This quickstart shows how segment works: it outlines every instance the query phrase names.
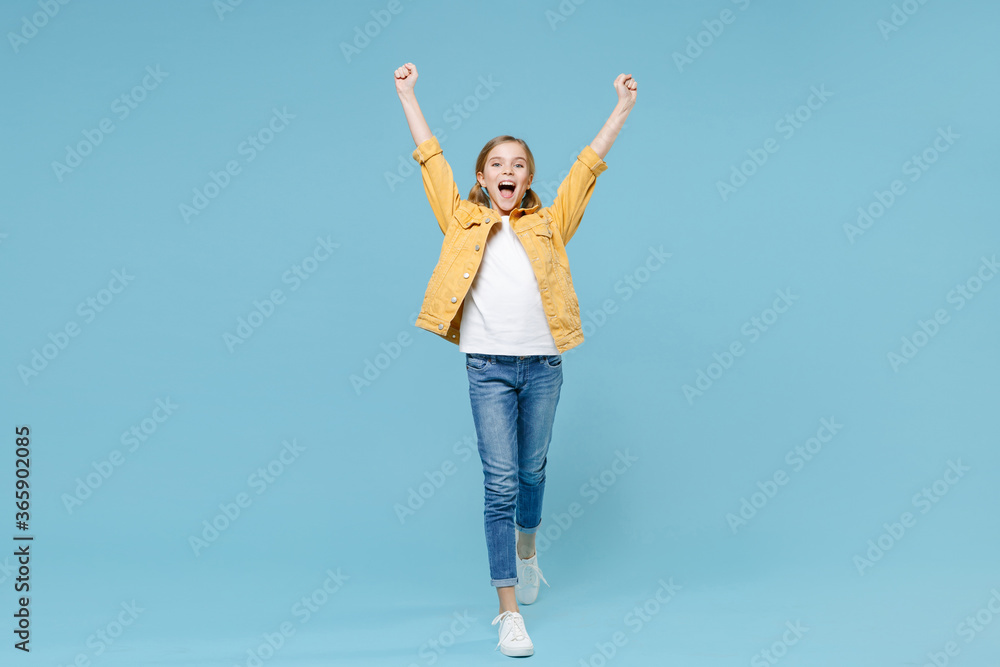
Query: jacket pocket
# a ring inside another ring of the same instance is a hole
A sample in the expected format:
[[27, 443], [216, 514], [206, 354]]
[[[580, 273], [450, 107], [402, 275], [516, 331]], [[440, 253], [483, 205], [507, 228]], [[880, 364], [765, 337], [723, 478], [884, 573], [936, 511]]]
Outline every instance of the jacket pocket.
[[556, 290], [562, 298], [562, 304], [567, 314], [574, 318], [579, 317], [579, 308], [569, 271], [568, 266], [564, 264], [564, 256], [556, 250], [552, 238], [551, 222], [547, 220], [532, 228], [546, 264], [546, 274], [550, 279], [551, 288]]
[[537, 224], [530, 229], [538, 236], [542, 236], [551, 239], [552, 233], [551, 227], [551, 223], [547, 218], [545, 221]]
[[471, 213], [462, 207], [456, 208], [452, 216], [451, 224], [459, 229], [468, 229], [471, 223]]

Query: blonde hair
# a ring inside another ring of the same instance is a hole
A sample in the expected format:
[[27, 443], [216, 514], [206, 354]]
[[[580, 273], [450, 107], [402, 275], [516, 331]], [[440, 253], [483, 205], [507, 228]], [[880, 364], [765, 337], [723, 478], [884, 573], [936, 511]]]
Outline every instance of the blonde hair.
[[[511, 142], [516, 142], [525, 150], [529, 175], [533, 175], [535, 171], [535, 165], [532, 153], [524, 140], [508, 135], [500, 135], [487, 142], [479, 154], [475, 166], [475, 173], [485, 172], [486, 161], [493, 148], [500, 144]], [[477, 181], [472, 188], [467, 199], [476, 204], [489, 207], [490, 203], [488, 195]], [[530, 208], [537, 205], [541, 206], [541, 200], [537, 193], [529, 187], [523, 196], [519, 206], [523, 208]]]

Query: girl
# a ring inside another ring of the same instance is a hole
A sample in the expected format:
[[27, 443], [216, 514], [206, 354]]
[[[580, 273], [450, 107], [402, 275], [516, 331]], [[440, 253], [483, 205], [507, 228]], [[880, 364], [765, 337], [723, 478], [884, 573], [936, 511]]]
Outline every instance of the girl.
[[412, 62], [395, 69], [395, 84], [416, 148], [412, 155], [420, 164], [426, 195], [445, 238], [438, 263], [431, 277], [416, 325], [456, 344], [465, 355], [472, 408], [484, 474], [485, 496], [484, 520], [491, 579], [499, 598], [499, 640], [498, 647], [507, 656], [531, 656], [534, 650], [517, 605], [534, 603], [542, 577], [535, 551], [535, 534], [540, 524], [547, 451], [562, 383], [562, 353], [583, 341], [582, 327], [565, 246], [579, 225], [596, 180], [607, 167], [603, 160], [636, 102], [637, 85], [631, 75], [621, 74], [614, 80], [619, 102], [594, 140], [582, 150], [560, 186], [551, 207], [542, 208], [538, 195], [530, 188], [535, 171], [533, 156], [525, 141], [508, 135], [497, 136], [485, 144], [476, 161], [476, 181], [466, 200], [461, 199], [450, 168], [417, 103], [413, 89], [419, 73]]

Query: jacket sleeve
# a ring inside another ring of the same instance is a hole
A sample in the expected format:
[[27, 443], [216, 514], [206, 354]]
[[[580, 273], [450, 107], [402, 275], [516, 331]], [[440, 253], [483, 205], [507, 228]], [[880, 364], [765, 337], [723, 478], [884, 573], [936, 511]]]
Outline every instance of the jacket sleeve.
[[553, 203], [549, 210], [565, 244], [575, 233], [582, 219], [586, 207], [593, 192], [597, 177], [609, 167], [588, 144], [582, 150], [574, 162], [569, 173], [560, 185]]
[[443, 233], [447, 232], [448, 227], [451, 223], [454, 212], [461, 200], [450, 166], [444, 157], [437, 138], [433, 136], [419, 144], [413, 152], [412, 157], [419, 162], [425, 191], [433, 212]]

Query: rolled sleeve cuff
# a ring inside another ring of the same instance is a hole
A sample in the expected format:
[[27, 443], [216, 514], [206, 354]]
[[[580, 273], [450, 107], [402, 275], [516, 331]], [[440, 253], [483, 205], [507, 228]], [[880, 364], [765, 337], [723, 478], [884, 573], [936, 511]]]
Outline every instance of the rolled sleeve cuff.
[[590, 145], [586, 145], [580, 153], [577, 159], [584, 163], [592, 172], [596, 177], [606, 170], [608, 166], [599, 156]]
[[433, 135], [419, 144], [411, 155], [415, 160], [422, 164], [435, 155], [441, 153], [442, 151], [437, 138]]

